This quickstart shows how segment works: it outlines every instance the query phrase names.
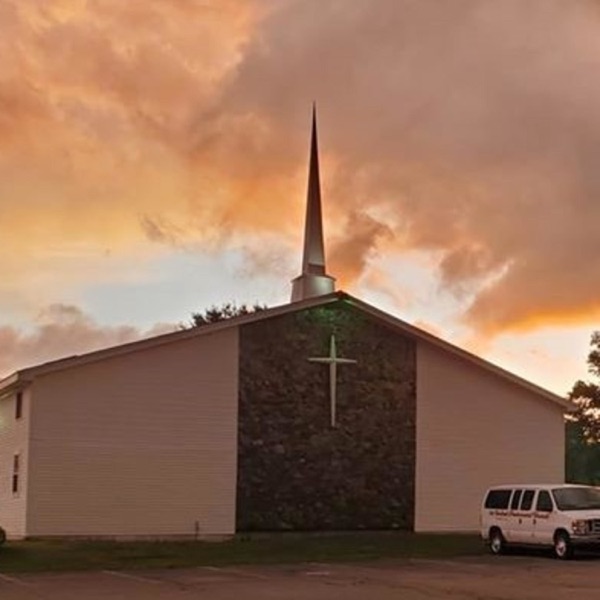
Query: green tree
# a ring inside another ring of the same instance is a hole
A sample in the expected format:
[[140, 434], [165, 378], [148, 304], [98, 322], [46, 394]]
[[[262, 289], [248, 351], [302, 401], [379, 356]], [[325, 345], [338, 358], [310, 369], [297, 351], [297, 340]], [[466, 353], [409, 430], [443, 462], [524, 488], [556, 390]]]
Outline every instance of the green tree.
[[182, 327], [185, 329], [196, 327], [200, 327], [209, 324], [229, 319], [237, 316], [246, 315], [261, 311], [267, 309], [266, 305], [256, 304], [249, 306], [245, 304], [238, 305], [234, 302], [228, 302], [220, 306], [214, 305], [202, 312], [192, 313], [190, 322]]
[[600, 330], [592, 333], [591, 342], [591, 348], [587, 362], [589, 371], [597, 381], [577, 381], [570, 392], [569, 397], [576, 407], [574, 411], [567, 415], [566, 434], [566, 471], [567, 481], [595, 484], [600, 484]]

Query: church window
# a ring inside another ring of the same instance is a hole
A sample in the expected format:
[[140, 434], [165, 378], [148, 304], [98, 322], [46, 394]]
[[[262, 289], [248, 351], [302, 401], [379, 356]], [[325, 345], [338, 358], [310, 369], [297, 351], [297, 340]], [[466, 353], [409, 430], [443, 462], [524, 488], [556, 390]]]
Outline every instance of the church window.
[[20, 454], [14, 454], [13, 459], [12, 487], [12, 494], [18, 494], [19, 490], [19, 484], [20, 462]]
[[23, 405], [23, 393], [21, 392], [17, 392], [15, 402], [15, 418], [17, 419], [21, 419], [22, 415]]

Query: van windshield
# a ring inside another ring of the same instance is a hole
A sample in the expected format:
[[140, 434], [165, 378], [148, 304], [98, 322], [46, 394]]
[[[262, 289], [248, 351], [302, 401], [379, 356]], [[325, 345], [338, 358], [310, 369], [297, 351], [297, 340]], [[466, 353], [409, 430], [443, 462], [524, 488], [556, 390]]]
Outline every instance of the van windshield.
[[581, 487], [573, 487], [571, 488], [561, 488], [553, 489], [552, 492], [558, 509], [563, 511], [574, 510], [579, 510], [600, 509], [600, 489]]

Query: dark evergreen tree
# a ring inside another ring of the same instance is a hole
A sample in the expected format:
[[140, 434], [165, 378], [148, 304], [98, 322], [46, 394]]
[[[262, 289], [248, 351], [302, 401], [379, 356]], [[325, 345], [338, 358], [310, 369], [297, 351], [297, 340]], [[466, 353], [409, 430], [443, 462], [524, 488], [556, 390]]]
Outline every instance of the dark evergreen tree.
[[198, 327], [217, 322], [229, 319], [233, 317], [250, 314], [267, 309], [266, 305], [256, 304], [249, 306], [245, 304], [238, 305], [234, 302], [229, 302], [219, 306], [213, 305], [204, 311], [191, 314], [191, 321], [187, 324], [181, 327], [185, 329], [194, 327]]
[[591, 348], [588, 358], [588, 369], [597, 381], [584, 381], [580, 380], [575, 383], [569, 395], [570, 400], [575, 404], [576, 409], [571, 413], [567, 415], [566, 434], [567, 441], [566, 448], [566, 473], [567, 481], [583, 483], [600, 484], [600, 331], [595, 331], [591, 338]]

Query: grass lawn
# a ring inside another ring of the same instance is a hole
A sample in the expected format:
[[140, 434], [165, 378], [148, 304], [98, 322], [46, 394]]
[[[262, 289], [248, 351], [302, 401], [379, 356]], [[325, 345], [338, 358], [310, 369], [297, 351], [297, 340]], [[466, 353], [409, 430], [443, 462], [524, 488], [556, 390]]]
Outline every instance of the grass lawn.
[[372, 560], [390, 558], [443, 558], [481, 554], [484, 550], [481, 540], [476, 535], [453, 535], [414, 534], [403, 532], [310, 535], [312, 534], [263, 534], [240, 536], [233, 540], [224, 542], [206, 542], [196, 541], [174, 542], [168, 541], [134, 542], [33, 540], [29, 541], [9, 542], [0, 548], [0, 573], [36, 571], [167, 568], [214, 565], [218, 566], [248, 564], [287, 564], [303, 562], [323, 562]]

